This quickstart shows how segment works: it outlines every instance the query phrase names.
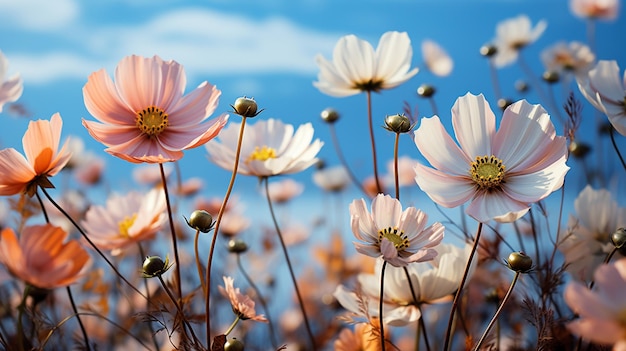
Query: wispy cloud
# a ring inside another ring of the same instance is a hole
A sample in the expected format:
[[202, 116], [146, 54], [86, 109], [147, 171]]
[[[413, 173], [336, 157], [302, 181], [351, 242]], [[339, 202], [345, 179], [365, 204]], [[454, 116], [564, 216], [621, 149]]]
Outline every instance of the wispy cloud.
[[[285, 17], [271, 17], [260, 20], [202, 8], [169, 9], [145, 22], [135, 22], [113, 26], [83, 19], [78, 21], [65, 9], [68, 27], [55, 31], [53, 26], [47, 34], [66, 44], [52, 52], [44, 52], [33, 45], [32, 49], [9, 52], [9, 57], [16, 70], [20, 71], [27, 83], [47, 83], [59, 79], [81, 77], [85, 79], [90, 72], [103, 68], [111, 71], [123, 56], [134, 54], [149, 56], [157, 54], [165, 59], [173, 59], [183, 64], [189, 76], [256, 73], [283, 73], [312, 74], [318, 70], [313, 59], [318, 52], [329, 55], [340, 34], [323, 33], [301, 26]], [[68, 8], [72, 8], [70, 0], [64, 0]], [[5, 0], [0, 0], [0, 10], [4, 7]], [[31, 28], [29, 23], [21, 22], [25, 28]]]

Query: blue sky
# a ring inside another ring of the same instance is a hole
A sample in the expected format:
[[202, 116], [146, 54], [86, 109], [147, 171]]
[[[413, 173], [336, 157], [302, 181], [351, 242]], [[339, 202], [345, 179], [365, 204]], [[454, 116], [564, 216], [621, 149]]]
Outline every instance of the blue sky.
[[[567, 1], [541, 0], [437, 0], [349, 1], [345, 0], [263, 1], [124, 1], [32, 0], [22, 1], [0, 0], [0, 48], [10, 61], [9, 73], [19, 72], [24, 80], [24, 93], [19, 102], [25, 105], [35, 118], [47, 118], [59, 111], [64, 119], [64, 136], [74, 135], [83, 139], [89, 149], [102, 154], [106, 160], [109, 180], [123, 188], [132, 187], [126, 175], [134, 167], [105, 153], [104, 147], [91, 139], [80, 123], [81, 118], [93, 119], [84, 107], [81, 90], [91, 72], [105, 67], [110, 74], [121, 57], [133, 54], [150, 56], [156, 54], [166, 59], [174, 59], [185, 66], [188, 77], [188, 91], [205, 80], [217, 85], [223, 92], [217, 112], [225, 112], [236, 98], [243, 95], [254, 97], [265, 110], [259, 118], [274, 117], [296, 125], [311, 121], [316, 128], [316, 135], [327, 143], [319, 155], [333, 164], [337, 162], [326, 126], [319, 119], [319, 111], [331, 105], [343, 114], [337, 126], [345, 154], [361, 178], [371, 171], [367, 139], [365, 96], [335, 98], [324, 95], [312, 86], [318, 72], [313, 56], [320, 53], [329, 59], [336, 41], [343, 35], [354, 34], [376, 45], [380, 36], [389, 30], [406, 31], [413, 42], [413, 66], [422, 66], [420, 46], [423, 39], [435, 40], [452, 56], [455, 66], [451, 75], [444, 78], [436, 77], [424, 69], [407, 83], [395, 89], [375, 95], [373, 101], [375, 125], [381, 125], [385, 115], [401, 112], [404, 100], [419, 107], [419, 116], [432, 116], [430, 104], [416, 96], [415, 90], [422, 83], [431, 83], [439, 90], [435, 97], [442, 119], [449, 124], [449, 111], [456, 98], [468, 92], [485, 94], [496, 112], [497, 108], [486, 60], [478, 54], [480, 46], [493, 40], [498, 21], [522, 14], [528, 15], [533, 23], [545, 18], [549, 26], [538, 41], [525, 49], [523, 55], [537, 75], [544, 71], [538, 53], [558, 41], [586, 40], [585, 22], [570, 13]], [[617, 21], [597, 23], [597, 56], [602, 59], [615, 59], [626, 68], [626, 52], [623, 48], [623, 36], [626, 32], [626, 22], [622, 9]], [[204, 147], [187, 152], [181, 163], [184, 176], [203, 176], [217, 195], [221, 194], [230, 174], [207, 162]], [[542, 102], [531, 92], [523, 96], [514, 90], [514, 81], [526, 77], [517, 64], [498, 71], [504, 95], [516, 100], [523, 97], [534, 103]], [[27, 119], [10, 117], [5, 113], [0, 146], [21, 148], [21, 136], [27, 125]], [[379, 127], [376, 133], [383, 166], [391, 155], [393, 136]], [[409, 137], [403, 139], [401, 154], [420, 159], [419, 154]], [[306, 182], [311, 178], [309, 170], [297, 178]], [[256, 179], [239, 181], [254, 186]], [[585, 102], [585, 111], [591, 113], [592, 107]]]

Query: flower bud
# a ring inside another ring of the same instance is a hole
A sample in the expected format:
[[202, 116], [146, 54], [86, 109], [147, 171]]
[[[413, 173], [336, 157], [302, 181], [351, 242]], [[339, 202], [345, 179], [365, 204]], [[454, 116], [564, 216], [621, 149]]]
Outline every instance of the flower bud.
[[171, 266], [169, 262], [167, 255], [164, 262], [159, 256], [147, 256], [143, 263], [143, 270], [142, 274], [144, 278], [150, 278], [154, 277], [159, 276], [166, 272]]
[[339, 113], [335, 110], [331, 108], [327, 108], [321, 112], [321, 119], [330, 124], [331, 124], [337, 121], [340, 117]]
[[559, 73], [555, 71], [547, 71], [543, 73], [542, 78], [545, 82], [552, 84], [558, 82], [560, 78]]
[[227, 340], [225, 344], [224, 345], [224, 351], [243, 351], [244, 349], [244, 345], [242, 342], [235, 338], [230, 338], [232, 339]]
[[426, 84], [422, 84], [417, 90], [417, 94], [422, 97], [427, 98], [432, 97], [436, 91], [436, 90], [433, 86]]
[[617, 249], [621, 249], [625, 247], [626, 241], [626, 229], [624, 228], [618, 228], [611, 236], [611, 240], [614, 245]]
[[236, 99], [234, 105], [231, 105], [235, 113], [243, 117], [256, 117], [261, 111], [257, 112], [258, 108], [256, 101], [252, 98], [248, 98], [244, 96]]
[[525, 92], [529, 90], [529, 86], [528, 83], [522, 80], [519, 80], [515, 82], [515, 89], [519, 92]]
[[480, 49], [480, 54], [485, 57], [490, 57], [494, 56], [497, 52], [497, 48], [493, 45], [483, 45]]
[[236, 253], [238, 254], [246, 252], [248, 248], [247, 244], [242, 240], [238, 239], [231, 239], [228, 243], [228, 251], [232, 253]]
[[575, 141], [571, 141], [568, 147], [570, 153], [577, 158], [584, 158], [591, 150], [590, 146], [588, 144], [580, 142]]
[[509, 99], [503, 98], [499, 98], [497, 102], [498, 107], [502, 110], [505, 110], [508, 106], [512, 104], [512, 101]]
[[523, 252], [514, 252], [510, 254], [507, 261], [505, 262], [508, 268], [516, 272], [526, 273], [532, 269], [533, 265], [532, 259]]
[[203, 210], [194, 210], [190, 216], [189, 220], [185, 219], [188, 225], [192, 228], [200, 231], [204, 233], [208, 233], [209, 231], [213, 229], [215, 223], [212, 216], [207, 211]]
[[395, 115], [390, 115], [385, 118], [385, 123], [384, 128], [392, 132], [399, 133], [406, 133], [411, 130], [413, 126], [410, 121], [408, 117], [403, 114], [397, 114]]

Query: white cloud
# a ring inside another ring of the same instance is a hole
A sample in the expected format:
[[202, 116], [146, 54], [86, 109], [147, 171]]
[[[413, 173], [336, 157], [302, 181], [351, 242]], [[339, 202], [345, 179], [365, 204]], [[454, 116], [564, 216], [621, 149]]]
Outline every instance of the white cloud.
[[56, 0], [52, 1], [48, 0], [0, 0], [0, 20], [5, 25], [15, 26], [31, 30], [41, 31], [62, 28], [74, 22], [80, 12], [78, 4], [75, 0]]
[[56, 53], [24, 52], [12, 56], [12, 60], [22, 73], [26, 82], [42, 83], [66, 77], [87, 77], [89, 72], [104, 67], [110, 72], [122, 57], [132, 54], [150, 56], [157, 54], [165, 59], [173, 59], [183, 64], [190, 78], [195, 76], [276, 72], [281, 73], [314, 74], [317, 70], [313, 56], [321, 52], [328, 56], [340, 35], [321, 33], [302, 27], [284, 18], [276, 17], [260, 20], [199, 8], [185, 8], [165, 12], [144, 23], [136, 23], [119, 26], [98, 26], [94, 22], [89, 22], [89, 28], [73, 28], [70, 35], [65, 35], [62, 39], [74, 41], [74, 48], [64, 48], [65, 54]]

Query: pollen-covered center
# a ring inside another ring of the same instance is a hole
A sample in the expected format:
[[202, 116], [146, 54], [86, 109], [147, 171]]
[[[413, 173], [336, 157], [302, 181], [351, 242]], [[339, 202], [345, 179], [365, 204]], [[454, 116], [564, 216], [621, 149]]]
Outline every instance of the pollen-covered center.
[[396, 227], [388, 227], [378, 231], [378, 242], [380, 243], [384, 237], [385, 238], [395, 245], [396, 250], [401, 250], [409, 247], [409, 242], [408, 238], [404, 233], [404, 232], [400, 230]]
[[160, 108], [154, 106], [150, 106], [138, 112], [137, 112], [135, 120], [136, 120], [136, 126], [144, 133], [150, 136], [154, 136], [158, 135], [165, 130], [168, 125], [168, 116], [166, 112]]
[[494, 189], [499, 188], [504, 179], [505, 171], [505, 167], [500, 159], [492, 155], [488, 156], [477, 156], [475, 161], [470, 164], [470, 174], [474, 182], [482, 189]]
[[266, 146], [259, 147], [257, 146], [254, 150], [248, 157], [246, 161], [247, 162], [249, 162], [255, 160], [261, 161], [265, 161], [271, 158], [276, 158], [276, 152], [273, 148]]
[[126, 216], [123, 220], [118, 223], [118, 225], [120, 236], [127, 238], [129, 237], [129, 232], [128, 234], [129, 229], [134, 223], [136, 219], [137, 215], [138, 214], [134, 214], [131, 216]]

